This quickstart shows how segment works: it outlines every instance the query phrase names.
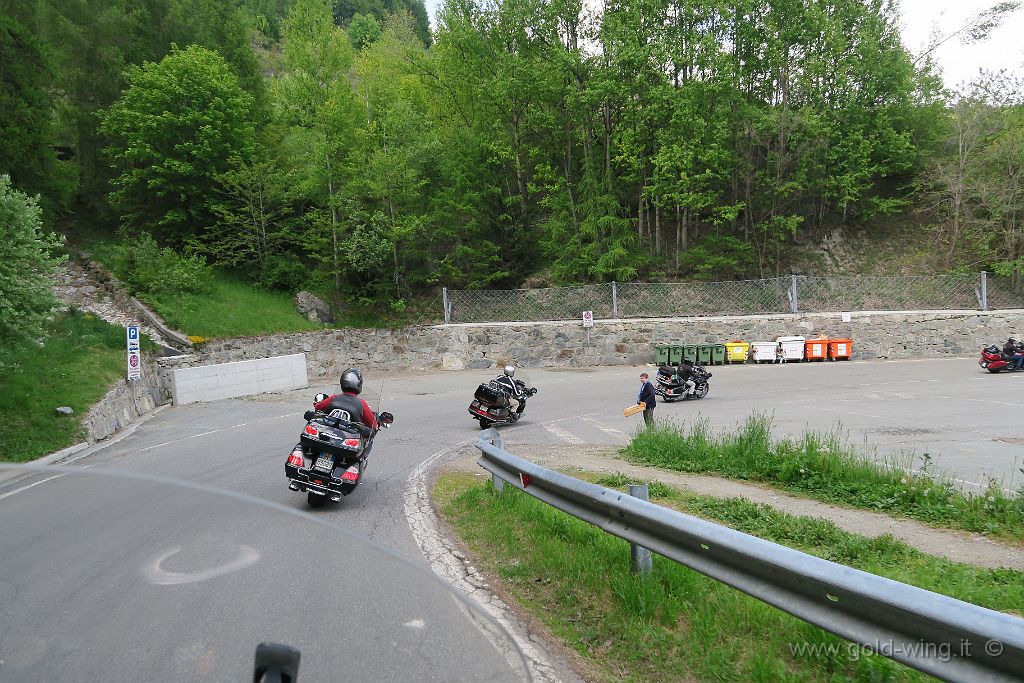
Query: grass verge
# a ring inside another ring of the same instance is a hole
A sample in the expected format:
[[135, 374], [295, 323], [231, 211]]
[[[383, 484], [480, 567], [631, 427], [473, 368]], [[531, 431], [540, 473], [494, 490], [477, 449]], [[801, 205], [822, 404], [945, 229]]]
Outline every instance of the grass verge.
[[1024, 541], [1024, 490], [1009, 496], [993, 481], [986, 491], [978, 493], [964, 492], [950, 481], [932, 476], [927, 472], [928, 460], [925, 455], [925, 469], [915, 473], [864, 459], [836, 435], [805, 434], [801, 439], [772, 439], [770, 419], [754, 414], [734, 432], [714, 437], [705, 421], [696, 421], [688, 426], [663, 423], [655, 428], [639, 432], [622, 454], [632, 462], [685, 472], [712, 474], [767, 483], [818, 500], [914, 518], [935, 525], [988, 534], [1015, 542]]
[[[509, 487], [502, 496], [472, 475], [451, 474], [440, 477], [434, 492], [439, 509], [473, 553], [475, 563], [500, 577], [509, 594], [587, 663], [598, 680], [675, 681], [865, 681], [932, 680], [925, 675], [875, 655], [674, 562], [655, 555], [653, 573], [646, 577], [630, 575], [628, 544]], [[656, 501], [822, 557], [999, 610], [1018, 609], [1024, 596], [1024, 573], [1008, 570], [987, 570], [928, 556], [888, 537], [869, 539], [846, 532], [823, 520], [795, 517], [741, 499], [721, 500], [682, 493], [655, 482], [650, 491]], [[613, 478], [597, 479], [605, 485], [622, 483]]]
[[[90, 406], [100, 399], [125, 371], [125, 333], [123, 328], [111, 325], [92, 315], [72, 310], [58, 317], [51, 326], [42, 347], [27, 350], [19, 354], [10, 366], [0, 369], [0, 461], [24, 462], [84, 440], [81, 422]], [[55, 417], [54, 409], [60, 406], [72, 406], [75, 415], [65, 417]], [[144, 340], [143, 349], [149, 344]]]
[[144, 297], [167, 324], [190, 335], [206, 338], [251, 336], [322, 329], [323, 325], [309, 321], [298, 313], [290, 296], [285, 293], [267, 291], [219, 273], [207, 291], [196, 293], [171, 293], [149, 294]]

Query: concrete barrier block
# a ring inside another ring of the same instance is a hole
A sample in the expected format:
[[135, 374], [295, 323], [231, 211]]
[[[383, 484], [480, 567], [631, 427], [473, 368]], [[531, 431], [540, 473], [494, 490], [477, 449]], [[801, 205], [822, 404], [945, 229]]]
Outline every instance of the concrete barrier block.
[[201, 401], [209, 401], [255, 394], [271, 391], [284, 391], [308, 386], [305, 354], [293, 354], [285, 356], [177, 369], [172, 370], [172, 392], [175, 405]]

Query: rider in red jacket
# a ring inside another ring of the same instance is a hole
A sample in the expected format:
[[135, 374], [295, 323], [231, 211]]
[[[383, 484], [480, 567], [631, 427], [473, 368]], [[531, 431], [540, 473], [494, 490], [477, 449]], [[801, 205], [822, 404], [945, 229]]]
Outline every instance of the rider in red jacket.
[[378, 422], [375, 414], [365, 400], [361, 399], [358, 395], [362, 392], [363, 380], [361, 371], [356, 368], [348, 368], [341, 374], [340, 383], [342, 393], [333, 395], [316, 403], [314, 407], [317, 411], [329, 414], [335, 411], [341, 411], [348, 414], [348, 420], [354, 422], [360, 422], [375, 432], [378, 428]]

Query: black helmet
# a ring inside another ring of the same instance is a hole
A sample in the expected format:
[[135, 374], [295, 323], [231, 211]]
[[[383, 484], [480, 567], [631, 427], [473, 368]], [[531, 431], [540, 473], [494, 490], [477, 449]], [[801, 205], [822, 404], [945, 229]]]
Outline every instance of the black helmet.
[[357, 394], [361, 393], [363, 385], [363, 379], [361, 371], [355, 367], [350, 367], [343, 372], [340, 379], [340, 385], [343, 390]]

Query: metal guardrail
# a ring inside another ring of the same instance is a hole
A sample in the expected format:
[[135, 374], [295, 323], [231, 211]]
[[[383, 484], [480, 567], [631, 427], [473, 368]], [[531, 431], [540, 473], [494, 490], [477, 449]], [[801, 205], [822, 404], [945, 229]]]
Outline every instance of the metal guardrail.
[[976, 683], [982, 681], [1024, 681], [1024, 620], [816, 557], [741, 532], [635, 498], [628, 494], [585, 482], [526, 461], [502, 449], [499, 433], [491, 429], [482, 431], [476, 445], [483, 452], [477, 463], [499, 480], [507, 482], [546, 503], [621, 538], [640, 545], [859, 645], [941, 679]]

